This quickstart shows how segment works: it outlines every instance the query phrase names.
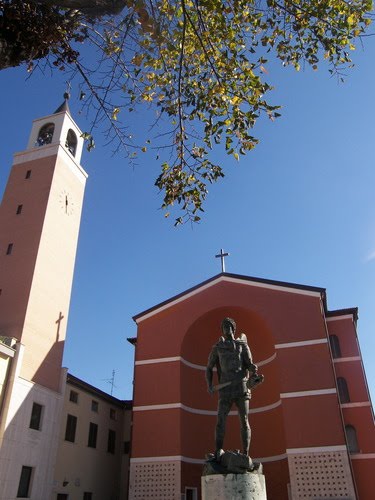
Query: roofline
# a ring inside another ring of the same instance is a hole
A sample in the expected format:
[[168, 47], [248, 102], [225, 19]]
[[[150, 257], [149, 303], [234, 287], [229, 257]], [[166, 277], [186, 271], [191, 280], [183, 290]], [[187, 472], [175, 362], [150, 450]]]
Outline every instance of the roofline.
[[353, 307], [351, 308], [347, 308], [334, 310], [330, 311], [326, 311], [326, 316], [329, 317], [333, 317], [347, 315], [352, 315], [355, 322], [357, 322], [359, 316], [358, 313], [358, 307]]
[[165, 308], [172, 305], [173, 302], [180, 301], [183, 297], [195, 292], [201, 288], [209, 286], [211, 284], [222, 279], [229, 279], [238, 280], [276, 287], [294, 289], [298, 294], [298, 290], [306, 292], [310, 292], [320, 294], [323, 302], [325, 311], [327, 311], [326, 296], [326, 289], [324, 288], [274, 280], [252, 277], [230, 273], [220, 273], [212, 277], [187, 290], [164, 301], [134, 316], [133, 319], [136, 323], [146, 315], [155, 314], [158, 309]]
[[67, 384], [69, 384], [86, 391], [94, 395], [103, 399], [112, 404], [122, 408], [123, 409], [132, 409], [132, 400], [120, 400], [95, 387], [80, 379], [69, 373], [67, 375]]

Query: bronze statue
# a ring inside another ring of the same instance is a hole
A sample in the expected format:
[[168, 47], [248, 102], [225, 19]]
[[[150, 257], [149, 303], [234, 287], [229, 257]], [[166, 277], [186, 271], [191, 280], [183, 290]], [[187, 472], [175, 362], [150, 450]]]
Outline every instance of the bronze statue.
[[[249, 451], [251, 432], [248, 420], [249, 402], [251, 395], [251, 389], [263, 381], [263, 375], [258, 375], [256, 366], [253, 362], [246, 336], [242, 333], [239, 338], [235, 338], [236, 324], [232, 318], [225, 318], [222, 322], [221, 327], [223, 335], [213, 347], [209, 356], [206, 372], [206, 379], [209, 393], [213, 394], [217, 390], [219, 394], [217, 422], [215, 436], [215, 457], [217, 461], [224, 454], [223, 447], [225, 433], [226, 419], [234, 402], [237, 407], [240, 420], [242, 447], [243, 454], [247, 456]], [[213, 369], [216, 365], [219, 385], [213, 385]]]

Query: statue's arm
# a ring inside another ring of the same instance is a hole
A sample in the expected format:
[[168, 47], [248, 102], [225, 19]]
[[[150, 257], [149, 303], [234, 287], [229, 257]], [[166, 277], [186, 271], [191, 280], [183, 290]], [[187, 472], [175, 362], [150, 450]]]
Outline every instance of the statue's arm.
[[208, 391], [211, 395], [214, 392], [213, 387], [213, 369], [217, 362], [218, 357], [217, 356], [217, 351], [215, 347], [213, 347], [213, 348], [209, 356], [209, 357], [206, 369], [206, 379]]
[[252, 374], [256, 374], [258, 369], [257, 365], [253, 363], [251, 352], [249, 347], [247, 343], [245, 344], [244, 353], [244, 360], [245, 368]]

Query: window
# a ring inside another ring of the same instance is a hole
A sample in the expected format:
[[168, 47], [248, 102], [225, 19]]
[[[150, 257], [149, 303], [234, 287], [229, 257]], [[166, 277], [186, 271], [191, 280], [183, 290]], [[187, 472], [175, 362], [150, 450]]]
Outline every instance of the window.
[[9, 243], [7, 248], [6, 255], [10, 255], [12, 253], [13, 247], [13, 243]]
[[31, 170], [27, 170], [25, 177], [25, 179], [29, 179], [31, 176]]
[[62, 493], [58, 493], [57, 496], [57, 500], [68, 500], [68, 494]]
[[110, 411], [110, 419], [115, 420], [116, 420], [116, 410], [111, 408]]
[[31, 483], [32, 475], [32, 471], [33, 471], [32, 467], [24, 466], [22, 466], [21, 474], [18, 488], [17, 497], [18, 498], [26, 498], [30, 496]]
[[99, 404], [97, 401], [93, 400], [92, 401], [91, 406], [91, 410], [94, 412], [98, 412], [98, 408]]
[[74, 403], [78, 403], [78, 393], [72, 390], [70, 392], [69, 400]]
[[330, 335], [329, 338], [332, 354], [333, 358], [340, 358], [341, 356], [341, 350], [339, 340], [337, 336], [335, 335]]
[[185, 490], [185, 500], [197, 500], [197, 488], [190, 487], [186, 487]]
[[115, 452], [116, 433], [115, 431], [111, 430], [109, 430], [108, 433], [108, 440], [107, 451], [110, 453], [114, 454]]
[[36, 430], [40, 430], [41, 426], [41, 422], [42, 416], [43, 406], [37, 403], [33, 403], [33, 404], [29, 427], [32, 429]]
[[347, 440], [349, 451], [351, 453], [358, 453], [359, 449], [357, 437], [356, 430], [353, 425], [347, 425], [346, 424], [345, 429]]
[[72, 155], [75, 156], [76, 152], [77, 144], [77, 137], [73, 130], [71, 129], [68, 130], [67, 136], [65, 145]]
[[84, 492], [83, 496], [83, 500], [92, 500], [93, 496], [92, 498], [92, 493], [90, 492]]
[[47, 123], [40, 129], [37, 140], [36, 141], [35, 146], [43, 146], [52, 142], [53, 135], [55, 126], [53, 123]]
[[340, 402], [342, 403], [346, 403], [350, 402], [350, 397], [348, 388], [346, 380], [342, 377], [338, 377], [337, 379], [337, 383], [339, 395]]
[[22, 203], [21, 205], [18, 205], [16, 213], [17, 215], [21, 214], [23, 207]]
[[98, 429], [98, 425], [94, 423], [90, 422], [89, 431], [88, 441], [88, 445], [89, 447], [96, 448], [97, 436]]
[[123, 453], [125, 454], [129, 454], [130, 452], [130, 441], [124, 441], [123, 446]]
[[66, 430], [65, 435], [65, 440], [70, 442], [74, 442], [75, 440], [76, 429], [77, 423], [77, 417], [69, 414], [67, 416]]

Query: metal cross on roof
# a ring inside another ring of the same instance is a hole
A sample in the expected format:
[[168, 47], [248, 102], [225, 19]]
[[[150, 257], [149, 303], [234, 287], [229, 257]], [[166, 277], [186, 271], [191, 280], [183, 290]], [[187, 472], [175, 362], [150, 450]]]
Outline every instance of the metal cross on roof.
[[215, 254], [215, 258], [221, 258], [221, 263], [222, 271], [224, 274], [225, 270], [225, 257], [231, 255], [228, 253], [223, 251], [225, 250], [221, 249], [220, 252], [220, 254], [216, 255]]

